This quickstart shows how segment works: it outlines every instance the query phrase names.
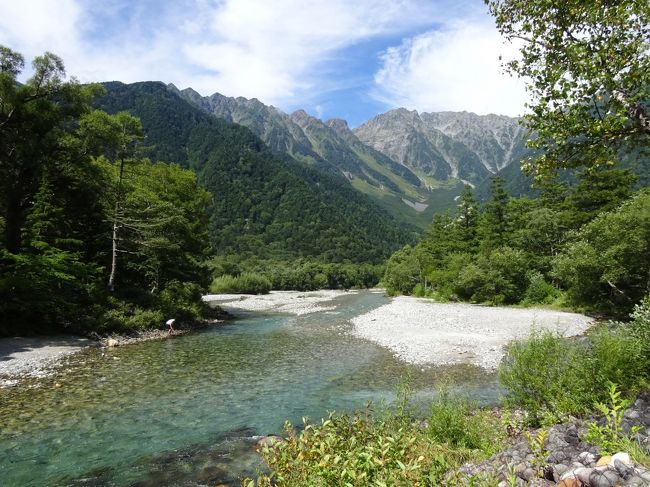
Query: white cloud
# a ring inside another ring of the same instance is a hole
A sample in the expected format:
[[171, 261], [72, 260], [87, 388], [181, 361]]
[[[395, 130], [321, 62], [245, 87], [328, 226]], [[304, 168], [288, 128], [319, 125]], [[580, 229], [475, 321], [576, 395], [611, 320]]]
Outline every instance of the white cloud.
[[27, 61], [36, 56], [48, 51], [61, 55], [70, 51], [70, 46], [74, 46], [78, 41], [77, 33], [81, 20], [82, 10], [76, 0], [58, 0], [55, 4], [48, 0], [27, 0], [23, 1], [9, 0], [0, 0], [0, 43], [19, 51], [25, 56]]
[[504, 43], [494, 27], [486, 23], [473, 23], [453, 22], [442, 29], [428, 32], [406, 40], [400, 46], [388, 48], [382, 55], [382, 66], [375, 75], [375, 98], [393, 107], [404, 107], [421, 111], [472, 111], [480, 114], [495, 113], [515, 116], [523, 114], [526, 97], [523, 82], [504, 73], [499, 56], [509, 60], [516, 56], [517, 47]]
[[326, 93], [362, 85], [372, 76], [372, 67], [365, 66], [363, 72], [352, 72], [352, 61], [344, 56], [357, 44], [379, 38], [396, 38], [433, 25], [447, 25], [456, 18], [472, 19], [473, 24], [451, 24], [450, 28], [417, 36], [385, 51], [376, 78], [375, 97], [392, 106], [402, 105], [420, 110], [457, 109], [511, 113], [520, 103], [519, 95], [508, 98], [499, 95], [503, 92], [518, 93], [499, 77], [496, 55], [501, 46], [495, 29], [479, 25], [486, 14], [476, 7], [476, 0], [205, 0], [114, 0], [103, 2], [91, 0], [0, 0], [0, 42], [24, 54], [27, 60], [48, 50], [62, 56], [68, 71], [83, 82], [113, 80], [128, 82], [155, 80], [174, 83], [181, 88], [190, 86], [205, 95], [217, 92], [230, 96], [258, 97], [263, 102], [285, 108], [313, 106], [324, 101], [318, 97]]
[[218, 86], [221, 93], [257, 97], [268, 103], [282, 105], [304, 96], [321, 82], [323, 64], [331, 60], [336, 52], [363, 40], [413, 27], [431, 20], [431, 10], [424, 1], [364, 0], [333, 0], [325, 1], [303, 0], [227, 0], [212, 12], [204, 26], [212, 41], [196, 43], [192, 39], [184, 43], [184, 51], [189, 59], [198, 66], [212, 72], [212, 86]]
[[320, 88], [335, 85], [331, 74], [336, 55], [342, 50], [359, 42], [379, 36], [406, 31], [431, 22], [438, 7], [425, 0], [195, 0], [132, 3], [124, 0], [99, 3], [90, 0], [31, 0], [0, 0], [0, 42], [22, 53], [29, 59], [49, 49], [64, 58], [68, 71], [84, 81], [120, 80], [126, 82], [145, 80], [161, 80], [192, 87], [205, 95], [217, 91], [230, 96], [256, 97], [267, 103], [283, 106], [306, 100]]

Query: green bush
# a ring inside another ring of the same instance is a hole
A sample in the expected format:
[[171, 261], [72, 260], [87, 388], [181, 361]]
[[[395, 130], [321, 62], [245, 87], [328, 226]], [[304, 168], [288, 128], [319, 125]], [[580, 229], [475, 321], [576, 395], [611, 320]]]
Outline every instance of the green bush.
[[528, 277], [528, 286], [523, 300], [524, 304], [551, 304], [556, 300], [560, 293], [554, 286], [546, 281], [541, 273], [533, 270]]
[[627, 396], [631, 396], [636, 392], [646, 383], [649, 360], [645, 352], [647, 342], [639, 340], [639, 338], [630, 332], [630, 325], [613, 324], [608, 326], [602, 326], [591, 333], [589, 339], [590, 347], [589, 354], [585, 359], [588, 363], [593, 382], [599, 387], [599, 401], [606, 399], [603, 392], [609, 382], [618, 385], [618, 390]]
[[635, 307], [630, 316], [632, 320], [630, 326], [632, 332], [644, 346], [643, 350], [647, 361], [650, 362], [650, 293], [638, 304]]
[[[398, 385], [398, 401], [389, 409], [375, 413], [369, 408], [350, 414], [331, 414], [319, 424], [311, 424], [303, 417], [303, 428], [299, 431], [288, 423], [285, 426], [286, 440], [262, 448], [261, 453], [271, 472], [260, 476], [257, 481], [247, 480], [242, 485], [270, 487], [274, 485], [289, 487], [318, 486], [423, 486], [442, 485], [449, 480], [448, 475], [463, 463], [483, 460], [505, 445], [502, 424], [487, 412], [473, 409], [468, 402], [450, 393], [446, 384], [442, 387], [439, 396], [433, 403], [426, 427], [414, 419], [416, 411], [412, 404], [411, 376]], [[453, 480], [445, 485], [456, 485]]]
[[262, 456], [271, 470], [270, 474], [261, 476], [256, 480], [246, 480], [243, 485], [247, 487], [280, 485], [286, 487], [325, 486], [340, 486], [365, 487], [370, 485], [403, 487], [441, 485], [448, 471], [470, 460], [477, 461], [486, 457], [482, 452], [459, 446], [454, 447], [440, 442], [412, 422], [406, 423], [398, 416], [376, 416], [369, 409], [352, 415], [333, 413], [319, 424], [311, 424], [305, 420], [300, 433], [289, 424], [285, 426], [286, 440], [261, 449]]
[[648, 361], [644, 352], [646, 344], [629, 333], [629, 328], [618, 326], [610, 327], [602, 326], [585, 339], [567, 339], [554, 332], [534, 333], [527, 341], [515, 342], [509, 346], [506, 358], [499, 367], [499, 380], [508, 391], [506, 402], [513, 406], [525, 408], [530, 414], [529, 419], [532, 424], [564, 420], [570, 415], [587, 413], [593, 411], [595, 402], [606, 400], [608, 384], [612, 382], [617, 383], [624, 394], [631, 396], [645, 384], [647, 379]]
[[201, 299], [203, 293], [201, 288], [198, 284], [185, 282], [171, 281], [165, 287], [160, 294], [160, 298], [161, 310], [166, 316], [175, 318], [180, 323], [186, 322], [191, 322], [206, 316], [209, 308]]
[[585, 351], [582, 345], [569, 341], [557, 333], [548, 332], [540, 333], [535, 332], [528, 340], [509, 344], [506, 357], [499, 368], [499, 380], [508, 391], [505, 403], [517, 407], [522, 407], [529, 412], [531, 424], [539, 424], [550, 416], [552, 420], [559, 420], [569, 414], [586, 412], [593, 405], [592, 386], [583, 357]]
[[135, 305], [114, 298], [110, 298], [107, 303], [110, 307], [106, 309], [102, 317], [98, 331], [103, 332], [107, 331], [130, 332], [162, 327], [164, 323], [164, 314], [158, 309], [145, 309]]
[[553, 260], [553, 273], [566, 288], [569, 296], [575, 304], [586, 306], [612, 313], [621, 314], [629, 313], [634, 303], [638, 302], [650, 292], [650, 264], [648, 242], [650, 242], [650, 189], [646, 188], [615, 210], [601, 214], [592, 221], [584, 226], [574, 235], [573, 242], [569, 245]]
[[210, 286], [210, 292], [214, 294], [226, 294], [230, 293], [239, 294], [267, 294], [271, 289], [271, 281], [264, 276], [256, 273], [245, 272], [238, 276], [234, 276], [226, 275], [215, 278]]
[[387, 262], [382, 282], [386, 288], [389, 295], [396, 295], [403, 294], [408, 295], [412, 294], [414, 288], [421, 280], [422, 267], [414, 248], [407, 244], [406, 246], [394, 253]]

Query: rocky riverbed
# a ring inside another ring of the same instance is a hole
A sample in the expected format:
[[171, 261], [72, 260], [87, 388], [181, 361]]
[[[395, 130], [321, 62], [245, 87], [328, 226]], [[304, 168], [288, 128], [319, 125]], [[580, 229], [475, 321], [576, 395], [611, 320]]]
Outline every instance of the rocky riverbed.
[[430, 300], [401, 296], [393, 299], [389, 304], [379, 307], [352, 320], [355, 335], [372, 341], [391, 350], [396, 356], [407, 363], [437, 365], [450, 365], [465, 363], [477, 365], [486, 369], [495, 369], [505, 353], [505, 347], [510, 341], [527, 338], [533, 330], [549, 330], [558, 332], [566, 336], [575, 336], [583, 333], [592, 325], [592, 319], [584, 315], [537, 308], [492, 307], [457, 303], [437, 303]]
[[95, 342], [87, 338], [68, 336], [55, 336], [51, 337], [12, 337], [0, 339], [0, 387], [16, 386], [24, 378], [33, 378], [44, 377], [60, 364], [63, 358], [79, 351]]
[[301, 316], [307, 314], [334, 310], [335, 306], [324, 304], [338, 297], [354, 291], [328, 290], [306, 292], [298, 291], [273, 291], [265, 295], [228, 294], [206, 295], [202, 299], [212, 305], [217, 305], [227, 312], [235, 314], [243, 312], [270, 312], [283, 313]]
[[[618, 452], [612, 455], [604, 455], [598, 447], [584, 440], [588, 422], [576, 419], [568, 423], [554, 426], [548, 430], [548, 437], [539, 448], [523, 436], [509, 449], [495, 455], [488, 460], [479, 464], [466, 464], [458, 471], [450, 474], [450, 480], [458, 485], [470, 485], [470, 478], [486, 478], [497, 479], [499, 487], [518, 486], [601, 487], [633, 487], [650, 486], [650, 470], [640, 465], [634, 463], [627, 452]], [[650, 392], [638, 398], [625, 414], [621, 426], [622, 431], [628, 434], [638, 430], [633, 436], [643, 448], [650, 449]], [[537, 435], [537, 431], [532, 433], [533, 438]], [[604, 424], [604, 420], [600, 418], [599, 423]]]

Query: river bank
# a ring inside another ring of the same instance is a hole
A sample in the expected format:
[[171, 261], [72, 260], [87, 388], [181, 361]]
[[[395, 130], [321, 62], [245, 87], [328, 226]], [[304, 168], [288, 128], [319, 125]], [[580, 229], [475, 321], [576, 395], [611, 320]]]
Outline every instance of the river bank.
[[16, 386], [23, 378], [39, 378], [47, 375], [60, 364], [63, 358], [80, 351], [89, 346], [97, 344], [94, 340], [86, 338], [70, 336], [54, 336], [50, 337], [10, 337], [0, 339], [0, 387]]
[[346, 291], [322, 290], [313, 292], [279, 291], [264, 295], [244, 295], [240, 294], [206, 295], [203, 299], [214, 307], [218, 306], [223, 311], [219, 319], [203, 321], [182, 329], [175, 329], [173, 334], [169, 335], [167, 329], [154, 329], [123, 334], [111, 333], [104, 336], [94, 334], [90, 337], [67, 336], [19, 337], [0, 338], [0, 388], [17, 386], [26, 378], [41, 378], [51, 374], [62, 363], [64, 358], [91, 346], [104, 347], [123, 346], [153, 340], [162, 340], [183, 335], [221, 323], [235, 314], [243, 312], [276, 312], [300, 316], [311, 313], [331, 310], [332, 306], [326, 306], [322, 304], [346, 293]]
[[104, 347], [108, 348], [129, 345], [148, 341], [161, 340], [182, 336], [201, 329], [224, 322], [224, 319], [213, 319], [199, 322], [182, 329], [175, 329], [171, 335], [167, 329], [154, 329], [134, 332], [127, 334], [117, 334], [113, 333], [103, 336], [94, 333], [87, 337], [63, 335], [59, 336], [11, 337], [0, 338], [0, 388], [17, 386], [26, 379], [34, 379], [43, 378], [52, 374], [57, 368], [63, 364], [64, 359], [89, 347]]
[[510, 341], [525, 339], [535, 330], [558, 332], [568, 337], [583, 334], [593, 323], [592, 319], [584, 315], [537, 308], [519, 308], [495, 307], [457, 303], [439, 303], [424, 299], [405, 296], [393, 297], [390, 303], [352, 319], [354, 335], [374, 342], [389, 349], [402, 361], [413, 364], [442, 366], [466, 363], [476, 365], [489, 370], [495, 369], [505, 354], [505, 347]]
[[[323, 304], [338, 297], [360, 291], [324, 290], [306, 292], [300, 291], [272, 291], [268, 294], [258, 295], [236, 294], [225, 294], [207, 295], [203, 297], [204, 301], [212, 305], [217, 305], [228, 313], [235, 314], [243, 312], [270, 312], [290, 314], [300, 316], [312, 313], [330, 311], [335, 306]], [[383, 289], [376, 291], [383, 293]]]
[[[435, 365], [474, 364], [492, 371], [503, 357], [505, 344], [513, 340], [526, 338], [534, 330], [552, 330], [570, 336], [582, 334], [592, 323], [591, 319], [583, 315], [533, 308], [528, 309], [491, 307], [456, 303], [438, 303], [428, 300], [402, 296], [391, 299], [390, 303], [353, 318], [351, 333], [388, 349], [405, 363]], [[48, 375], [60, 364], [63, 358], [91, 346], [121, 346], [145, 341], [168, 339], [167, 329], [155, 329], [128, 334], [113, 334], [103, 337], [96, 335], [91, 339], [71, 336], [15, 338], [0, 338], [0, 387], [16, 386], [23, 378], [36, 378]], [[222, 294], [203, 296], [204, 301], [223, 310], [229, 316], [268, 312], [302, 316], [313, 313], [328, 312], [335, 308], [331, 300], [360, 291], [322, 290], [310, 292], [290, 291], [274, 291], [265, 295]], [[180, 336], [202, 328], [224, 322], [223, 318], [184, 329], [175, 330], [173, 336]], [[370, 292], [384, 293], [378, 289]]]

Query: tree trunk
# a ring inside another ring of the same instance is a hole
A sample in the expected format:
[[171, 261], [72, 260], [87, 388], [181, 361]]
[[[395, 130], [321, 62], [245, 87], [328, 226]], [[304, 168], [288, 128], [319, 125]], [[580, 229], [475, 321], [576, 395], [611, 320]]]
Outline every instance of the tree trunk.
[[119, 217], [121, 206], [122, 188], [122, 184], [124, 169], [124, 159], [120, 159], [120, 168], [116, 194], [116, 198], [113, 221], [112, 242], [112, 250], [111, 269], [107, 286], [108, 292], [114, 292], [115, 288], [115, 281], [117, 270], [117, 261], [119, 234]]

